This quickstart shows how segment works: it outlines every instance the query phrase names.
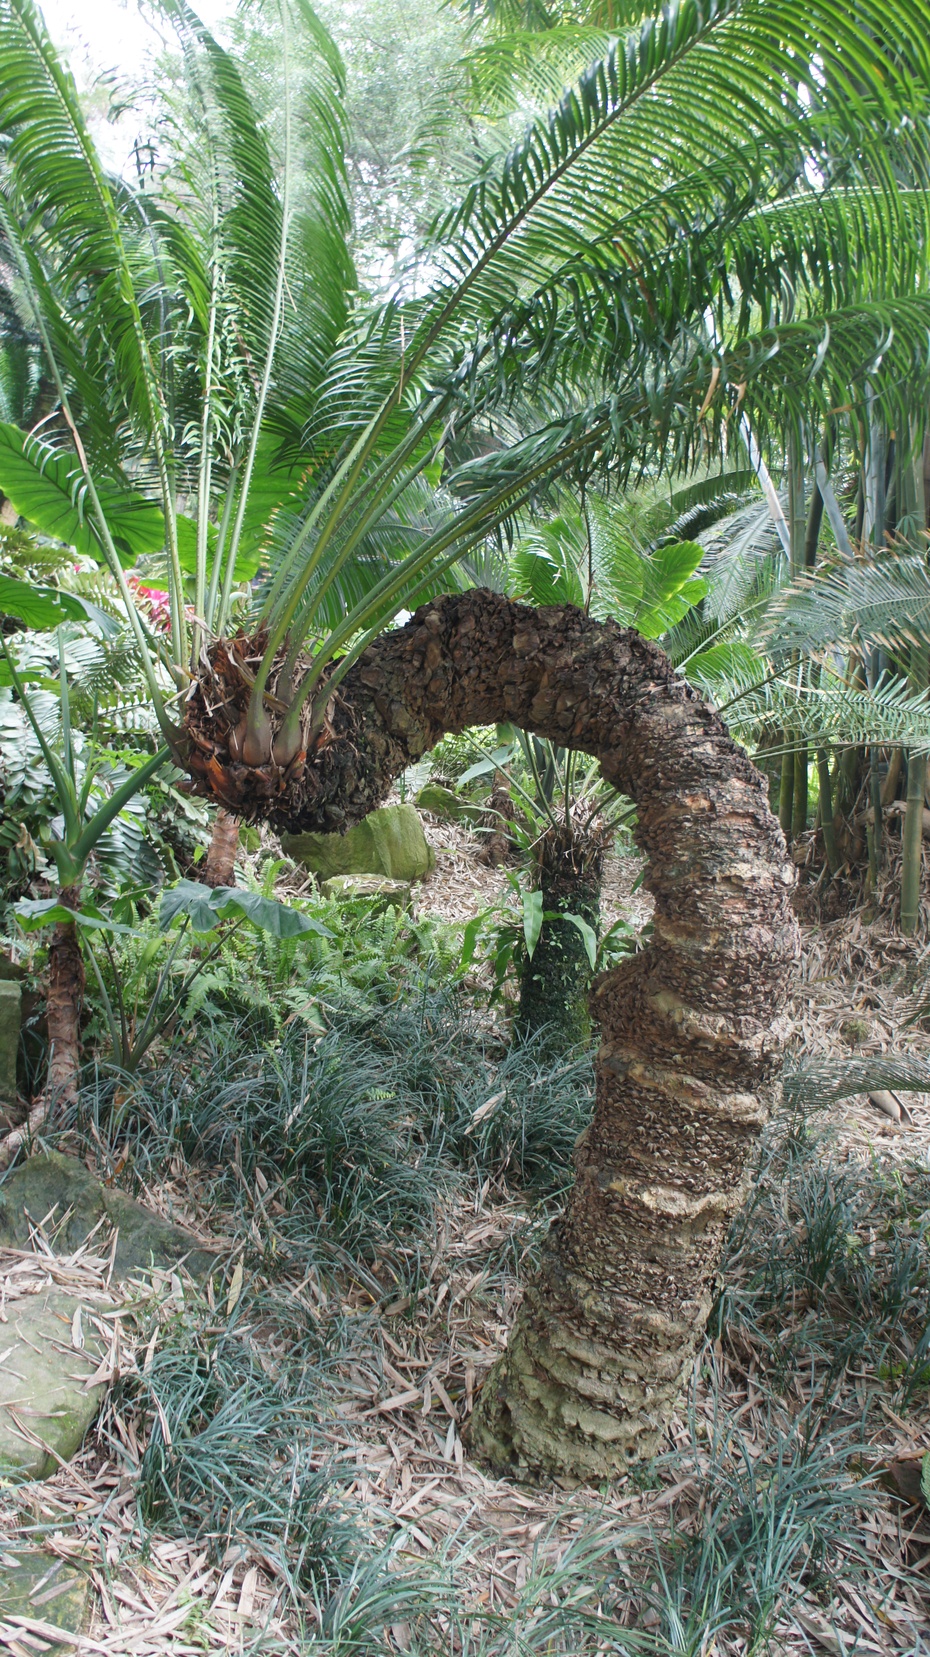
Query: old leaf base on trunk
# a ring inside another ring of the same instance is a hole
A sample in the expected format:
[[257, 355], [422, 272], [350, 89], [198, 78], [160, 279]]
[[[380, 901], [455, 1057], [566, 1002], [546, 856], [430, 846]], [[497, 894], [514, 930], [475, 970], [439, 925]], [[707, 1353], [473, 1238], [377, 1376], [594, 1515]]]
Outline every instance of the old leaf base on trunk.
[[214, 797], [293, 829], [336, 830], [358, 820], [382, 799], [392, 779], [450, 731], [508, 721], [561, 745], [598, 755], [606, 778], [638, 803], [637, 841], [650, 861], [646, 882], [656, 901], [650, 946], [602, 978], [591, 1007], [601, 1029], [595, 1117], [576, 1148], [576, 1184], [518, 1314], [507, 1351], [487, 1377], [471, 1424], [471, 1446], [495, 1465], [535, 1476], [599, 1480], [654, 1452], [687, 1375], [708, 1312], [727, 1224], [744, 1197], [750, 1160], [766, 1114], [765, 1091], [777, 1051], [779, 1017], [799, 939], [789, 903], [794, 876], [761, 777], [706, 703], [677, 677], [659, 648], [612, 623], [598, 624], [573, 607], [532, 610], [485, 591], [438, 599], [372, 645], [344, 681], [330, 708], [324, 741], [286, 775], [267, 766], [253, 775], [229, 757], [228, 730], [241, 718], [243, 689], [203, 684], [188, 703], [194, 772]]

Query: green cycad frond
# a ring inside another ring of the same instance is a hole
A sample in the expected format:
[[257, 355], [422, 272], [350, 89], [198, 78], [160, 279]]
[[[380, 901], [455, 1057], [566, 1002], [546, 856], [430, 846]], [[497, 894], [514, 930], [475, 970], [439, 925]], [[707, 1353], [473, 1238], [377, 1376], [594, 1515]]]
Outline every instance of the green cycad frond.
[[763, 574], [765, 562], [780, 554], [781, 549], [767, 502], [757, 497], [699, 537], [706, 551], [705, 571], [709, 582], [709, 592], [704, 609], [708, 619], [719, 624], [739, 615]]
[[[888, 10], [873, 3], [854, 17], [824, 0], [813, 16], [781, 1], [734, 0], [712, 7], [688, 0], [645, 24], [590, 69], [546, 121], [536, 123], [497, 173], [478, 183], [440, 233], [455, 277], [468, 270], [469, 308], [486, 322], [536, 291], [552, 289], [556, 271], [572, 269], [582, 293], [593, 250], [604, 249], [600, 263], [619, 267], [631, 239], [634, 269], [646, 222], [684, 223], [685, 200], [690, 198], [692, 235], [725, 189], [737, 200], [758, 190], [761, 177], [795, 179], [818, 144], [817, 115], [827, 108], [832, 141], [855, 125], [857, 147], [869, 153], [874, 193], [885, 195], [892, 212], [897, 194], [884, 153], [899, 87], [905, 104], [922, 105], [923, 91], [868, 60], [869, 26], [887, 36]], [[822, 86], [806, 71], [813, 108], [786, 106], [786, 87], [816, 51], [823, 61]], [[687, 158], [690, 187], [679, 195], [683, 156]], [[853, 91], [849, 75], [852, 64], [860, 71]]]
[[678, 623], [689, 608], [704, 596], [707, 584], [696, 574], [703, 550], [693, 543], [667, 542], [650, 553], [638, 548], [629, 537], [610, 499], [592, 494], [580, 511], [569, 499], [558, 516], [534, 525], [521, 538], [510, 561], [508, 586], [513, 595], [538, 605], [582, 604], [599, 619], [613, 618], [649, 637], [657, 637]]
[[930, 645], [930, 577], [925, 554], [902, 549], [889, 555], [860, 559], [800, 578], [784, 590], [772, 607], [765, 633], [765, 643], [770, 652], [796, 648], [812, 655], [829, 648], [880, 644], [893, 653], [908, 645]]
[[572, 476], [580, 483], [595, 470], [607, 471], [618, 485], [645, 473], [652, 466], [684, 473], [722, 448], [744, 414], [760, 438], [781, 434], [792, 420], [812, 426], [839, 406], [863, 408], [867, 383], [874, 403], [893, 425], [896, 416], [907, 417], [918, 403], [930, 375], [930, 299], [919, 297], [864, 303], [836, 313], [770, 328], [718, 350], [705, 338], [683, 339], [677, 360], [662, 362], [625, 380], [614, 376], [601, 401], [578, 402], [516, 443], [462, 465], [454, 478], [458, 494], [471, 502], [509, 487], [516, 493], [521, 479], [530, 469], [548, 467], [552, 475]]
[[[791, 733], [791, 741], [804, 740], [826, 749], [841, 746], [900, 746], [920, 752], [930, 750], [930, 692], [915, 693], [906, 677], [883, 678], [869, 691], [850, 686], [838, 674], [823, 669], [819, 686], [766, 675], [747, 688], [746, 683], [748, 664], [740, 660], [735, 676], [706, 677], [703, 681], [734, 734], [743, 741], [758, 742], [763, 734], [780, 738], [785, 731]], [[768, 757], [775, 757], [783, 748], [766, 744]]]
[[0, 131], [5, 137], [5, 172], [12, 206], [31, 245], [46, 251], [67, 308], [81, 304], [89, 314], [88, 345], [95, 362], [110, 354], [113, 381], [121, 387], [128, 417], [149, 429], [163, 424], [163, 408], [140, 307], [140, 287], [151, 287], [154, 275], [150, 244], [125, 223], [90, 138], [72, 79], [60, 64], [31, 0], [4, 0], [0, 8]]
[[484, 115], [493, 118], [508, 114], [528, 101], [546, 106], [557, 102], [590, 64], [606, 56], [610, 48], [613, 30], [568, 22], [546, 30], [516, 29], [481, 45], [469, 55], [464, 65], [468, 93], [475, 107]]

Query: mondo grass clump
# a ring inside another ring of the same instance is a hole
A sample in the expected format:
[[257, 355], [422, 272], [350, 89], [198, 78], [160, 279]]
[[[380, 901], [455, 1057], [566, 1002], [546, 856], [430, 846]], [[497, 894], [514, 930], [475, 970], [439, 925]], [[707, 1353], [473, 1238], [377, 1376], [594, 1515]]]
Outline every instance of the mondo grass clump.
[[921, 1163], [843, 1156], [827, 1127], [791, 1114], [776, 1119], [763, 1142], [757, 1175], [748, 1203], [734, 1222], [712, 1327], [727, 1341], [751, 1341], [766, 1352], [769, 1371], [786, 1385], [802, 1370], [825, 1397], [842, 1386], [850, 1369], [901, 1407], [930, 1401], [930, 1304], [927, 1293], [927, 1264], [930, 1247], [930, 1168]]
[[214, 1559], [222, 1560], [230, 1550], [253, 1551], [268, 1560], [294, 1596], [340, 1583], [365, 1545], [363, 1534], [340, 1496], [340, 1477], [316, 1435], [318, 1393], [306, 1386], [286, 1351], [259, 1339], [253, 1316], [225, 1314], [205, 1299], [193, 1284], [173, 1278], [170, 1293], [157, 1301], [151, 1329], [143, 1324], [135, 1363], [110, 1391], [98, 1432], [122, 1464], [130, 1463], [138, 1526], [143, 1539], [153, 1533], [203, 1542]]
[[182, 1167], [197, 1171], [199, 1197], [209, 1212], [226, 1215], [221, 1229], [238, 1226], [282, 1263], [325, 1256], [362, 1261], [397, 1252], [430, 1232], [437, 1199], [467, 1175], [502, 1182], [535, 1200], [559, 1196], [571, 1177], [571, 1150], [594, 1105], [591, 1057], [582, 1052], [553, 1064], [542, 1038], [508, 1046], [453, 988], [431, 989], [427, 979], [415, 999], [359, 1007], [354, 998], [329, 1008], [328, 1028], [317, 1034], [295, 1021], [276, 1042], [256, 1041], [252, 1024], [206, 1023], [195, 1039], [182, 1032], [157, 1069], [129, 1077], [101, 1066], [60, 1128], [60, 1141], [105, 1161], [107, 1172], [137, 1189]]

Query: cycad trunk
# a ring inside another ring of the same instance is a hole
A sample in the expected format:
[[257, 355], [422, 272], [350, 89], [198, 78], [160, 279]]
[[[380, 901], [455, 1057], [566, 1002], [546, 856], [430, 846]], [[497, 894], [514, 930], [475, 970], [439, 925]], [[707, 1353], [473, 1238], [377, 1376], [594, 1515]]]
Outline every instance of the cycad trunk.
[[576, 1187], [517, 1316], [508, 1349], [486, 1379], [472, 1423], [472, 1446], [499, 1467], [599, 1480], [655, 1450], [685, 1380], [707, 1315], [728, 1221], [743, 1200], [750, 1162], [766, 1113], [764, 1089], [780, 1050], [779, 1017], [799, 939], [789, 903], [794, 876], [760, 776], [706, 703], [679, 678], [657, 646], [611, 623], [599, 624], [572, 607], [533, 610], [480, 590], [435, 601], [373, 644], [343, 682], [318, 745], [302, 767], [250, 769], [230, 757], [228, 739], [249, 694], [226, 645], [213, 651], [215, 680], [187, 703], [194, 775], [251, 815], [296, 829], [338, 830], [363, 817], [384, 795], [392, 778], [434, 746], [444, 732], [505, 721], [600, 758], [604, 778], [638, 804], [637, 840], [650, 861], [646, 882], [656, 901], [650, 946], [604, 977], [592, 1000], [601, 1028], [595, 1118], [576, 1151]]
[[[545, 919], [532, 957], [523, 960], [520, 977], [520, 996], [516, 1022], [517, 1035], [524, 1038], [537, 1032], [544, 1032], [548, 1045], [556, 1052], [585, 1040], [592, 1029], [587, 997], [592, 971], [584, 936], [572, 920]], [[599, 925], [604, 841], [600, 835], [571, 824], [548, 827], [535, 848], [537, 885], [542, 894], [544, 913], [580, 916], [597, 936]]]
[[203, 884], [212, 888], [233, 886], [235, 882], [235, 860], [239, 841], [240, 821], [238, 817], [219, 806], [215, 815], [210, 843], [200, 878]]
[[[49, 1060], [47, 1094], [49, 1104], [72, 1103], [77, 1099], [80, 1073], [80, 1023], [85, 987], [85, 971], [75, 924], [62, 922], [55, 925], [49, 952], [49, 985], [46, 1010], [49, 1042]], [[78, 886], [61, 889], [58, 901], [71, 910], [79, 908], [80, 892]]]

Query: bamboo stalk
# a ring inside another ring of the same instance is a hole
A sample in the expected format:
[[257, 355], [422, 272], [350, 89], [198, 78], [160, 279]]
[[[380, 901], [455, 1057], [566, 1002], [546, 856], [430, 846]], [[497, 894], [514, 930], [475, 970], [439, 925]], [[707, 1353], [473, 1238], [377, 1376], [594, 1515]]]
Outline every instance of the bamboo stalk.
[[827, 864], [831, 877], [836, 874], [840, 866], [834, 825], [834, 812], [829, 761], [826, 751], [818, 747], [816, 759], [820, 794], [820, 821]]
[[792, 830], [794, 797], [794, 749], [790, 745], [789, 733], [785, 733], [785, 744], [782, 760], [779, 799], [779, 820], [786, 839], [790, 843]]
[[[927, 768], [927, 755], [913, 750], [908, 752], [907, 806], [902, 839], [901, 906], [901, 931], [906, 936], [915, 936], [918, 923], [922, 866], [922, 837], [924, 796]], [[928, 653], [926, 645], [914, 645], [911, 652], [911, 679], [913, 687], [918, 690], [926, 687], [928, 675]]]
[[805, 832], [807, 826], [808, 808], [808, 786], [809, 782], [808, 765], [808, 747], [805, 740], [798, 744], [794, 754], [793, 797], [793, 804], [791, 830], [792, 836], [795, 840]]

